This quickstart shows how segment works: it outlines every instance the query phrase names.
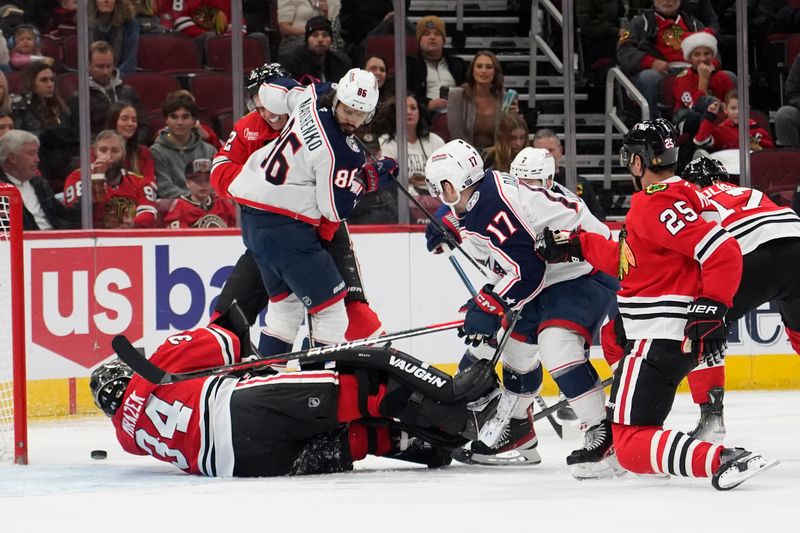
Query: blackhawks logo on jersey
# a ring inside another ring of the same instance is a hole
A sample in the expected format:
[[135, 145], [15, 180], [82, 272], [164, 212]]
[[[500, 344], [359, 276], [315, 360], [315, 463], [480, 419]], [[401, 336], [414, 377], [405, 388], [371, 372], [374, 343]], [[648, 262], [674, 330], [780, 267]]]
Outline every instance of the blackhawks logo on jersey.
[[664, 183], [655, 183], [647, 186], [645, 189], [645, 194], [651, 195], [668, 189], [668, 184]]
[[619, 236], [619, 249], [620, 251], [618, 277], [621, 281], [629, 272], [631, 267], [636, 267], [636, 259], [632, 251], [627, 242], [627, 231], [624, 225]]

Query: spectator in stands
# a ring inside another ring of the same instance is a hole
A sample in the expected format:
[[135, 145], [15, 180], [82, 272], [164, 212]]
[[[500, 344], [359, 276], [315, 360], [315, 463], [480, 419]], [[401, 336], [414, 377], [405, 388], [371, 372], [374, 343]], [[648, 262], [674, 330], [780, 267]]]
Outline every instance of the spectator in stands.
[[495, 144], [487, 149], [483, 156], [485, 169], [491, 168], [498, 171], [506, 172], [510, 171], [510, 164], [519, 152], [529, 144], [529, 131], [525, 119], [517, 113], [508, 113], [503, 116], [498, 126]]
[[576, 0], [576, 11], [577, 23], [582, 41], [584, 60], [587, 71], [591, 69], [597, 62], [606, 58], [614, 58], [616, 49], [615, 43], [619, 37], [620, 27], [620, 19], [624, 16], [625, 8], [623, 0], [607, 1], [599, 2], [595, 0]]
[[9, 64], [10, 59], [7, 41], [6, 40], [5, 35], [0, 28], [0, 73], [5, 72], [10, 72], [11, 68]]
[[67, 108], [55, 90], [55, 78], [52, 68], [45, 63], [34, 62], [24, 72], [24, 82], [25, 92], [13, 106], [14, 120], [17, 128], [32, 132], [38, 135], [45, 129], [55, 127], [65, 122], [68, 118]]
[[297, 47], [285, 53], [281, 53], [280, 62], [292, 75], [295, 79], [307, 84], [309, 80], [302, 79], [309, 76], [321, 81], [337, 82], [351, 67], [351, 61], [346, 55], [331, 49], [332, 41], [332, 27], [330, 21], [322, 15], [308, 20], [305, 33], [306, 43], [304, 47]]
[[134, 172], [154, 182], [156, 181], [154, 161], [150, 149], [140, 143], [140, 135], [138, 127], [138, 110], [130, 103], [123, 102], [114, 104], [110, 107], [105, 128], [117, 131], [125, 141], [125, 167]]
[[[345, 43], [344, 51], [354, 62], [358, 62], [361, 55], [360, 44], [377, 25], [391, 16], [394, 8], [392, 0], [372, 0], [368, 2], [361, 0], [342, 0], [340, 14], [342, 37]], [[410, 0], [406, 0], [406, 13], [410, 4]]]
[[[135, 89], [122, 81], [119, 70], [115, 68], [114, 52], [112, 46], [104, 41], [96, 41], [89, 46], [89, 78], [90, 116], [91, 132], [95, 134], [105, 128], [110, 106], [115, 103], [120, 102], [137, 103], [138, 99]], [[77, 91], [70, 98], [78, 99]]]
[[[216, 149], [222, 149], [222, 143], [213, 128], [209, 125], [203, 122], [198, 118], [195, 124], [195, 126], [200, 134], [201, 140], [211, 145]], [[191, 99], [196, 105], [196, 100], [193, 94], [189, 91], [181, 89], [167, 94], [167, 98], [184, 97]]]
[[467, 70], [465, 62], [460, 58], [444, 53], [444, 46], [446, 38], [446, 31], [444, 22], [441, 18], [434, 16], [427, 16], [418, 20], [416, 28], [416, 34], [418, 45], [418, 55], [407, 57], [407, 86], [409, 91], [420, 96], [429, 114], [434, 112], [443, 111], [448, 106], [447, 93], [451, 88], [459, 86], [466, 81]]
[[4, 136], [5, 134], [14, 129], [14, 123], [13, 118], [7, 111], [0, 110], [0, 137]]
[[77, 0], [59, 0], [58, 5], [54, 7], [50, 15], [46, 17], [40, 26], [45, 34], [49, 37], [56, 40], [61, 40], [68, 36], [76, 34], [77, 30]]
[[384, 102], [390, 97], [394, 95], [394, 80], [388, 80], [388, 70], [386, 60], [382, 57], [374, 54], [366, 56], [361, 65], [362, 69], [372, 72], [375, 77], [378, 84], [379, 92], [379, 102]]
[[27, 24], [18, 25], [9, 39], [9, 44], [10, 54], [9, 63], [12, 69], [17, 70], [22, 70], [29, 66], [32, 62], [42, 62], [52, 66], [54, 59], [41, 54], [41, 39], [39, 31], [34, 26]]
[[[563, 149], [559, 138], [553, 130], [545, 129], [540, 129], [534, 134], [533, 145], [534, 148], [542, 148], [548, 150], [553, 157], [557, 168], [557, 173], [555, 177], [555, 181], [562, 185], [565, 185], [566, 179], [563, 169], [560, 165], [563, 158]], [[605, 214], [598, 198], [590, 182], [582, 176], [578, 176], [576, 192], [577, 196], [582, 199], [592, 213], [600, 220], [604, 220]]]
[[[97, 229], [135, 228], [151, 228], [155, 226], [157, 216], [156, 205], [156, 186], [154, 182], [130, 171], [124, 167], [125, 155], [125, 142], [121, 135], [114, 130], [102, 130], [97, 136], [92, 148], [93, 160], [91, 166], [92, 199], [93, 207], [93, 227]], [[81, 176], [80, 169], [76, 169], [66, 179], [64, 191], [64, 201], [68, 209], [79, 210], [82, 199]]]
[[649, 104], [651, 119], [660, 117], [659, 103], [662, 99], [662, 81], [668, 74], [676, 74], [681, 70], [689, 66], [683, 55], [681, 44], [683, 37], [691, 33], [701, 31], [704, 27], [702, 23], [690, 15], [679, 11], [681, 0], [653, 0], [654, 10], [648, 10], [632, 18], [622, 32], [617, 47], [617, 60], [620, 67], [632, 80]]
[[[724, 103], [721, 107], [727, 118], [717, 125], [717, 119], [720, 108], [719, 99], [709, 102], [698, 131], [693, 140], [695, 145], [710, 151], [733, 149], [739, 149], [739, 102], [737, 89], [731, 89], [724, 98]], [[774, 148], [775, 144], [769, 132], [764, 129], [753, 119], [749, 119], [749, 125], [750, 151], [757, 151]]]
[[135, 10], [133, 4], [125, 0], [88, 0], [88, 17], [90, 36], [91, 41], [104, 41], [111, 44], [116, 65], [122, 78], [136, 71], [140, 30], [139, 25], [135, 18]]
[[800, 54], [794, 60], [790, 68], [785, 84], [783, 88], [785, 105], [779, 108], [775, 116], [775, 124], [776, 142], [779, 147], [785, 147], [800, 148]]
[[230, 33], [231, 7], [231, 0], [185, 0], [177, 2], [173, 0], [158, 0], [156, 7], [156, 12], [163, 27], [186, 36], [202, 40], [210, 36]]
[[[278, 28], [281, 34], [281, 39], [279, 51], [282, 56], [295, 49], [301, 49], [305, 47], [308, 40], [307, 24], [312, 19], [322, 17], [328, 21], [328, 35], [333, 38], [332, 22], [337, 18], [341, 5], [341, 0], [278, 0], [278, 6], [277, 12], [278, 18]], [[293, 70], [289, 69], [296, 78], [298, 74]], [[338, 81], [338, 78], [329, 78], [333, 81]]]
[[39, 154], [39, 140], [34, 134], [21, 130], [12, 130], [0, 138], [0, 180], [15, 185], [20, 191], [24, 207], [23, 216], [23, 230], [40, 230], [78, 228], [78, 218], [58, 201], [48, 183], [38, 174]]
[[5, 74], [0, 71], [0, 110], [10, 113], [11, 111], [11, 96], [9, 88], [8, 80]]
[[189, 193], [174, 200], [168, 212], [164, 218], [165, 225], [170, 228], [223, 228], [236, 226], [236, 209], [230, 200], [221, 198], [214, 195], [210, 183], [211, 159], [197, 159], [186, 164], [185, 172], [185, 180]]
[[67, 119], [56, 126], [46, 129], [39, 135], [40, 145], [40, 161], [39, 168], [42, 177], [46, 179], [54, 192], [59, 193], [63, 191], [65, 179], [79, 164], [80, 148], [80, 114], [77, 99], [70, 99], [68, 105], [68, 112]]
[[449, 92], [447, 102], [447, 121], [451, 138], [464, 140], [480, 150], [486, 149], [494, 144], [498, 124], [506, 112], [519, 112], [516, 98], [510, 100], [508, 108], [503, 108], [506, 91], [503, 85], [502, 67], [494, 54], [488, 51], [481, 51], [476, 53], [469, 67], [467, 81], [462, 87], [453, 88]]
[[162, 106], [162, 113], [166, 121], [166, 127], [161, 132], [151, 148], [154, 161], [159, 198], [175, 198], [190, 193], [185, 183], [185, 166], [191, 161], [204, 158], [212, 159], [216, 151], [214, 147], [201, 139], [199, 131], [195, 126], [198, 116], [197, 106], [194, 100], [184, 95], [179, 94], [167, 98]]

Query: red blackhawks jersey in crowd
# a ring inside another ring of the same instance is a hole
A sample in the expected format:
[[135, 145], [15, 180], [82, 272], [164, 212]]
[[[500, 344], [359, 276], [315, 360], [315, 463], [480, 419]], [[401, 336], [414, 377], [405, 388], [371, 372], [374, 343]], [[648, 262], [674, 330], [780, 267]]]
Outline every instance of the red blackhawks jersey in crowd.
[[[694, 138], [694, 141], [698, 146], [709, 145], [716, 150], [731, 149], [739, 149], [739, 141], [738, 124], [734, 124], [729, 118], [718, 124], [704, 118], [701, 123], [697, 133]], [[750, 149], [757, 151], [775, 148], [775, 144], [769, 133], [765, 129], [761, 128], [755, 120], [749, 118]]]
[[154, 3], [155, 13], [159, 18], [162, 25], [169, 29], [182, 33], [187, 36], [194, 37], [206, 32], [221, 34], [228, 31], [231, 17], [231, 0], [156, 0]]
[[[105, 184], [105, 192], [102, 198], [94, 196], [93, 221], [94, 228], [120, 228], [126, 219], [132, 219], [136, 228], [151, 228], [155, 226], [157, 215], [156, 203], [157, 189], [155, 182], [122, 168], [122, 173], [119, 183], [115, 185]], [[76, 208], [82, 195], [80, 170], [76, 169], [66, 177], [64, 188], [64, 198], [67, 208]]]
[[800, 218], [791, 208], [778, 206], [758, 190], [739, 186], [724, 182], [701, 189], [700, 193], [705, 202], [695, 206], [701, 211], [705, 219], [710, 212], [711, 219], [719, 222], [738, 242], [743, 255], [749, 253], [762, 244], [780, 238], [800, 237]]
[[682, 107], [692, 108], [700, 97], [704, 96], [711, 95], [722, 101], [730, 90], [736, 89], [736, 86], [728, 74], [721, 70], [717, 70], [712, 73], [708, 82], [708, 91], [702, 91], [698, 88], [699, 84], [699, 76], [696, 70], [692, 68], [687, 68], [676, 75], [672, 89], [672, 93], [675, 103], [675, 111]]
[[688, 304], [698, 297], [708, 297], [730, 306], [741, 277], [742, 265], [741, 251], [735, 239], [718, 224], [704, 220], [694, 206], [708, 203], [695, 187], [675, 175], [633, 195], [619, 242], [611, 241], [596, 233], [581, 232], [580, 239], [584, 256], [592, 265], [611, 275], [618, 275], [621, 281], [618, 303], [628, 339], [664, 339], [683, 340]]
[[247, 160], [251, 154], [279, 136], [280, 132], [270, 127], [257, 111], [253, 111], [237, 121], [226, 143], [219, 152], [215, 155], [211, 175], [211, 184], [219, 195], [226, 198], [230, 196], [227, 188], [240, 171], [241, 167]]
[[[242, 382], [230, 376], [193, 379], [165, 386], [155, 385], [134, 374], [126, 390], [122, 405], [112, 419], [118, 441], [126, 452], [138, 455], [150, 455], [157, 459], [170, 463], [187, 472], [215, 476], [232, 476], [234, 459], [231, 431], [230, 398], [235, 388]], [[185, 372], [239, 362], [239, 339], [223, 328], [210, 325], [206, 327], [170, 336], [150, 358], [153, 363], [170, 372]]]
[[190, 195], [184, 195], [174, 200], [168, 212], [164, 218], [165, 225], [170, 228], [223, 228], [236, 226], [236, 211], [234, 205], [228, 200], [211, 195], [202, 202], [198, 202], [192, 199]]

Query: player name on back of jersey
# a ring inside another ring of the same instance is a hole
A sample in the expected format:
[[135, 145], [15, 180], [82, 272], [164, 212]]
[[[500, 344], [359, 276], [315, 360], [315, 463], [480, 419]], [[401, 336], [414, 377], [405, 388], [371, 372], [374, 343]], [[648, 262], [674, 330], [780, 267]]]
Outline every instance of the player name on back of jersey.
[[299, 125], [303, 141], [309, 151], [314, 151], [322, 145], [321, 133], [315, 123], [313, 109], [312, 105], [315, 99], [309, 97], [301, 102], [298, 107], [298, 117]]

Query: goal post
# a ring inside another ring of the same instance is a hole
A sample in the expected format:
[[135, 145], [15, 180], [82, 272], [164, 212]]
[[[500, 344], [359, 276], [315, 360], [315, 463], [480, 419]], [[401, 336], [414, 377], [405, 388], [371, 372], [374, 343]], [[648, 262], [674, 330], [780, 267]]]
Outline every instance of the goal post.
[[25, 327], [23, 243], [23, 204], [18, 189], [13, 185], [0, 182], [0, 317], [0, 391], [0, 462], [13, 462], [17, 464], [28, 464], [27, 422]]

